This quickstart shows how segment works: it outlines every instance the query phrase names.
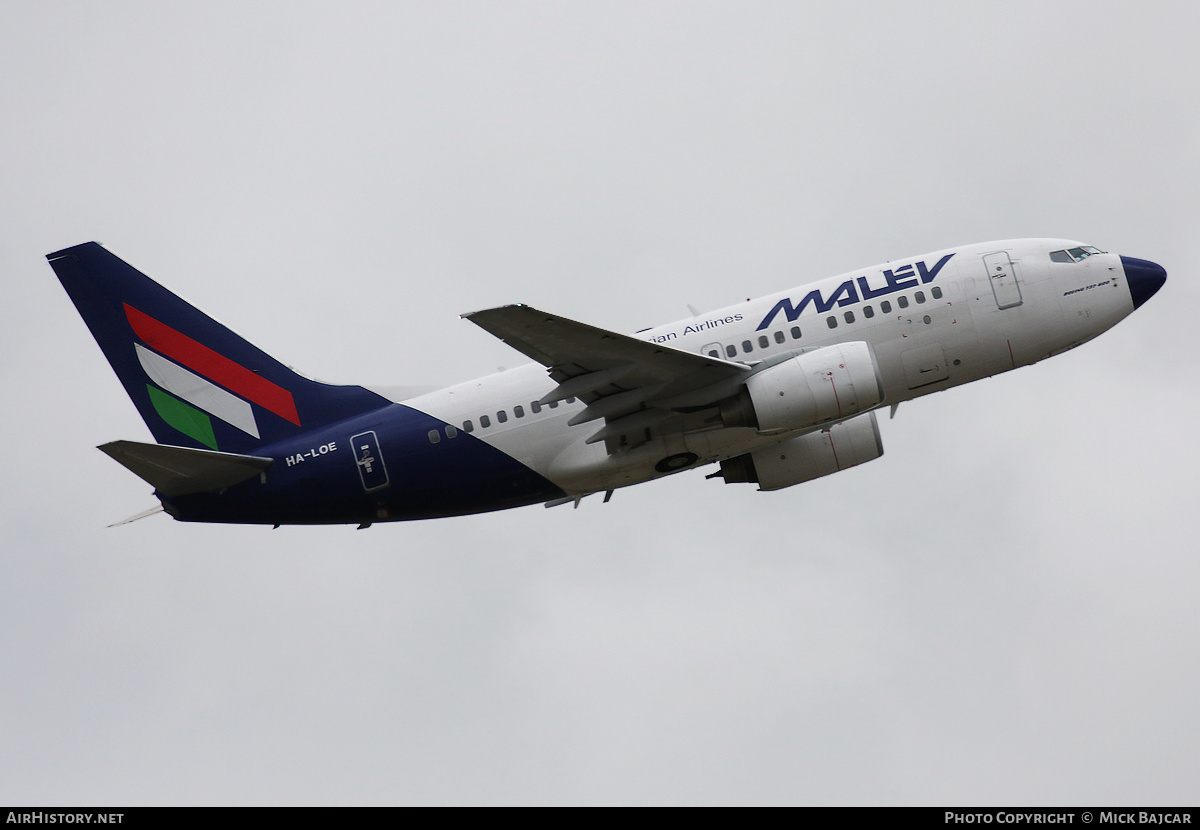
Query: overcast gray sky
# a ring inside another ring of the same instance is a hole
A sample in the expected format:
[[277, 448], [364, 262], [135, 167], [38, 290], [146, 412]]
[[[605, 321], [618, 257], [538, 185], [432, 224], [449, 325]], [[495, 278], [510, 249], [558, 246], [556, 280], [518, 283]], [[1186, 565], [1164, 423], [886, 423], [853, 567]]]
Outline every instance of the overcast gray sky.
[[[1200, 620], [1195, 411], [1200, 384], [1195, 267], [1200, 185], [1200, 16], [1192, 2], [810, 3], [8, 2], [0, 4], [0, 375], [6, 472], [0, 495], [0, 803], [81, 804], [501, 803], [1196, 804], [1200, 790]], [[1165, 265], [1170, 280], [1145, 307], [1095, 342], [1045, 363], [908, 404], [882, 426], [886, 455], [874, 463], [774, 494], [723, 484], [693, 472], [570, 506], [366, 529], [188, 526], [160, 516], [108, 530], [105, 526], [155, 504], [146, 486], [93, 447], [149, 435], [43, 258], [48, 252], [94, 238], [284, 361], [327, 381], [448, 385], [524, 359], [456, 315], [517, 300], [604, 327], [631, 331], [866, 265], [954, 245], [1017, 236], [1064, 236]]]

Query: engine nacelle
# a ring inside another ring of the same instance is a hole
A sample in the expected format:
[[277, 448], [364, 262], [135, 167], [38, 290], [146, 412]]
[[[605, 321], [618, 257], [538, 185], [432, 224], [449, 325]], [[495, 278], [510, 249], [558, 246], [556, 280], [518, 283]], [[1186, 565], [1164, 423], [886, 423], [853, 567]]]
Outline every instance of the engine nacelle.
[[827, 346], [795, 357], [750, 376], [742, 392], [722, 404], [722, 416], [725, 426], [751, 426], [764, 433], [791, 431], [829, 422], [843, 420], [877, 406], [883, 399], [882, 377], [873, 353], [866, 342], [856, 341]]
[[871, 411], [824, 429], [789, 439], [776, 445], [723, 461], [719, 474], [728, 483], [757, 483], [762, 491], [777, 490], [808, 481], [878, 458], [884, 453], [875, 412]]

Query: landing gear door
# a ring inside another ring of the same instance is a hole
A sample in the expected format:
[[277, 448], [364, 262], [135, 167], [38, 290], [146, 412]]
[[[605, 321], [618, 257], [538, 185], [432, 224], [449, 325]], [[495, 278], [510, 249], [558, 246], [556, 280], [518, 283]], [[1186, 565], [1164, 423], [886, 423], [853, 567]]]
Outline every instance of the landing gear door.
[[356, 462], [364, 490], [368, 492], [386, 487], [389, 482], [388, 475], [380, 451], [375, 431], [368, 431], [355, 435], [350, 439]]
[[984, 255], [983, 260], [998, 308], [1002, 310], [1008, 308], [1017, 306], [1023, 303], [1014, 265], [1007, 252], [1003, 251]]

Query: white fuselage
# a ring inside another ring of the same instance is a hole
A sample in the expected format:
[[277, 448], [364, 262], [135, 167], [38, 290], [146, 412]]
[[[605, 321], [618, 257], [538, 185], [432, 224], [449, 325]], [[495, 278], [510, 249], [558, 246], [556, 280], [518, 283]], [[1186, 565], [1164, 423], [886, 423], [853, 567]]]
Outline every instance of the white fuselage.
[[[870, 345], [877, 360], [884, 396], [875, 408], [891, 405], [1022, 366], [1070, 349], [1110, 328], [1134, 309], [1119, 255], [1100, 252], [1074, 262], [1051, 262], [1050, 252], [1080, 245], [1066, 240], [1023, 239], [971, 245], [886, 263], [640, 332], [641, 339], [762, 369], [830, 344], [863, 341]], [[536, 402], [556, 387], [543, 366], [531, 364], [405, 400], [404, 404], [459, 427], [546, 477], [572, 496], [627, 486], [665, 475], [654, 467], [662, 458], [680, 453], [696, 454], [699, 465], [732, 458], [811, 430], [765, 435], [754, 429], [701, 423], [662, 434], [618, 452], [607, 450], [604, 442], [584, 443], [596, 430], [596, 423], [567, 424], [584, 405], [576, 399], [540, 408]]]

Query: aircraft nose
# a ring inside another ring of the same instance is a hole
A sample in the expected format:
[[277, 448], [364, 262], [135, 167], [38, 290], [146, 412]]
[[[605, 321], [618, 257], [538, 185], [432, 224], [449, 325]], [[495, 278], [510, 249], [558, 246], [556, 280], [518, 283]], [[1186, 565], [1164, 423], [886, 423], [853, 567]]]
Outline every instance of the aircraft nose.
[[1165, 282], [1167, 275], [1163, 267], [1151, 261], [1129, 257], [1120, 256], [1135, 309], [1139, 307], [1158, 291]]

